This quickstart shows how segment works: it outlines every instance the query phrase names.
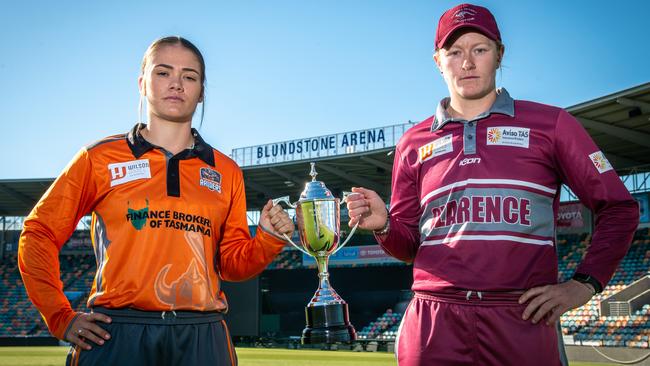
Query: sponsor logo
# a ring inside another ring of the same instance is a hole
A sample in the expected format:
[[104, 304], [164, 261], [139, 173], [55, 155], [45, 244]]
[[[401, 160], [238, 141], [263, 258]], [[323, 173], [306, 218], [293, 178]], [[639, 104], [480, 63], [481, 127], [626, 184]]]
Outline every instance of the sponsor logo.
[[143, 160], [138, 160], [119, 163], [108, 164], [108, 168], [110, 175], [110, 185], [111, 187], [140, 179], [146, 179], [151, 178], [149, 159], [141, 159]]
[[525, 128], [501, 126], [499, 127], [494, 127], [488, 128], [487, 135], [487, 145], [493, 145], [510, 146], [528, 148], [529, 146], [529, 142], [530, 128]]
[[206, 167], [200, 168], [200, 186], [204, 186], [213, 191], [221, 193], [221, 174], [215, 170]]
[[597, 151], [597, 152], [590, 154], [589, 157], [599, 173], [603, 173], [613, 169], [612, 165], [610, 163], [601, 151]]
[[481, 158], [477, 157], [475, 158], [465, 158], [459, 162], [459, 166], [464, 166], [470, 164], [478, 164], [481, 162]]
[[[146, 207], [139, 209], [133, 209], [129, 207], [127, 213], [127, 221], [129, 221], [136, 230], [141, 230], [145, 225], [149, 216], [149, 202], [146, 198]], [[130, 206], [130, 202], [127, 202], [127, 206]]]
[[126, 222], [129, 222], [136, 230], [140, 230], [146, 226], [155, 229], [175, 229], [181, 231], [193, 232], [211, 237], [211, 222], [209, 218], [196, 214], [171, 210], [159, 210], [154, 208], [150, 208], [148, 198], [146, 201], [146, 207], [139, 209], [133, 209], [129, 207], [125, 217]]
[[420, 147], [419, 146], [418, 153], [419, 162], [422, 163], [434, 157], [442, 155], [453, 151], [453, 147], [452, 140], [453, 135], [449, 134]]

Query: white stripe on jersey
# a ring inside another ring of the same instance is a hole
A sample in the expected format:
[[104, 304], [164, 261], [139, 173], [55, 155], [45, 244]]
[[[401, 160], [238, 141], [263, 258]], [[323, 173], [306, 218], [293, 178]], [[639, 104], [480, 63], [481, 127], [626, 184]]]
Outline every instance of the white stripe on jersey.
[[461, 235], [456, 236], [433, 240], [426, 240], [420, 244], [423, 245], [434, 245], [450, 243], [456, 241], [464, 240], [493, 241], [513, 241], [527, 244], [542, 245], [553, 245], [553, 240], [545, 240], [526, 238], [508, 235]]
[[428, 199], [443, 192], [453, 189], [453, 188], [466, 186], [471, 184], [482, 185], [497, 185], [499, 184], [512, 185], [531, 188], [544, 192], [553, 194], [556, 193], [556, 189], [530, 182], [520, 180], [504, 179], [477, 179], [471, 178], [466, 180], [453, 183], [434, 190], [427, 194], [421, 201], [421, 206], [423, 206]]

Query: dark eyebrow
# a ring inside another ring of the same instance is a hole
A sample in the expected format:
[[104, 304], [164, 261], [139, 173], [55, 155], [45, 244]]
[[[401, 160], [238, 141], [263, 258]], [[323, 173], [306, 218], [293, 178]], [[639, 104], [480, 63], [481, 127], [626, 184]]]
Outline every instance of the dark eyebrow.
[[[156, 64], [158, 65], [154, 65], [154, 67], [161, 67], [172, 70], [174, 69], [171, 65], [163, 64]], [[188, 71], [193, 72], [199, 75], [201, 74], [196, 70], [192, 68], [182, 68], [182, 71]]]

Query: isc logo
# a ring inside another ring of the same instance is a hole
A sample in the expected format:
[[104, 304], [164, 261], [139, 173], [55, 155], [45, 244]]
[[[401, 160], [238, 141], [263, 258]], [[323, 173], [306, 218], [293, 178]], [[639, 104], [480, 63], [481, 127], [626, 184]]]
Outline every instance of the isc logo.
[[481, 158], [477, 157], [475, 158], [466, 158], [460, 161], [459, 166], [464, 166], [470, 164], [477, 164], [481, 162]]

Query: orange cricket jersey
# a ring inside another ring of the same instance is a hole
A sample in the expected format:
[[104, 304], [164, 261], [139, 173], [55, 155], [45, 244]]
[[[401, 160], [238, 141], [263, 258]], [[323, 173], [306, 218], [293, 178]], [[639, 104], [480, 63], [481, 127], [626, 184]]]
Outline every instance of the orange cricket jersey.
[[195, 140], [194, 147], [174, 155], [145, 141], [139, 132], [143, 125], [136, 125], [129, 133], [106, 138], [81, 150], [39, 201], [25, 221], [19, 244], [19, 266], [29, 297], [42, 314], [52, 334], [62, 339], [75, 314], [63, 292], [60, 279], [58, 253], [84, 215], [92, 213], [91, 236], [97, 263], [97, 270], [88, 301], [88, 307], [131, 308], [155, 311], [182, 310], [210, 310], [227, 311], [226, 297], [220, 289], [220, 280], [239, 281], [255, 276], [269, 264], [285, 244], [282, 240], [260, 229], [256, 237], [251, 239], [247, 226], [245, 194], [242, 172], [234, 161], [204, 142], [196, 130], [192, 130]]

